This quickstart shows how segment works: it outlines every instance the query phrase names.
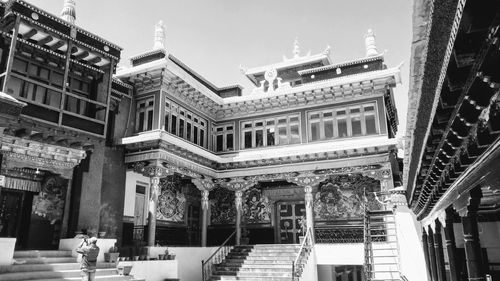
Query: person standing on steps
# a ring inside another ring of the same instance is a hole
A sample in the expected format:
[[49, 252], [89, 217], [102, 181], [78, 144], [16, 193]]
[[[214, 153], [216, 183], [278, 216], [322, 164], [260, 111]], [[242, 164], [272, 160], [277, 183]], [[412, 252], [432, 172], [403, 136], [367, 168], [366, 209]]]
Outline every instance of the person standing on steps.
[[82, 277], [82, 281], [95, 281], [95, 276], [97, 259], [100, 250], [98, 246], [96, 245], [97, 241], [97, 237], [93, 237], [89, 238], [85, 238], [77, 248], [76, 251], [82, 255], [81, 265]]

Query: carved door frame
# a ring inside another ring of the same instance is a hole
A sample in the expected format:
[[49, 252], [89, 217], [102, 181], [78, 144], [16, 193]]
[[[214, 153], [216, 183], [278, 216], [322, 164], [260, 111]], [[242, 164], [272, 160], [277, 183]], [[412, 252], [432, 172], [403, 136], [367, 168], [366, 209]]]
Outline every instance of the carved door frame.
[[[301, 216], [296, 214], [295, 209], [295, 205], [301, 204], [304, 205], [303, 210], [304, 208], [304, 212], [303, 214], [305, 217], [305, 201], [291, 200], [293, 201], [279, 201], [275, 203], [275, 211], [276, 217], [275, 215], [276, 220], [275, 229], [275, 242], [279, 244], [283, 243], [282, 242], [281, 235], [281, 206], [284, 205], [292, 205], [292, 215], [294, 223], [291, 227], [292, 233], [293, 236], [299, 230], [297, 222], [297, 219]], [[296, 240], [294, 244], [295, 244], [299, 243], [298, 238], [298, 236], [296, 236]]]

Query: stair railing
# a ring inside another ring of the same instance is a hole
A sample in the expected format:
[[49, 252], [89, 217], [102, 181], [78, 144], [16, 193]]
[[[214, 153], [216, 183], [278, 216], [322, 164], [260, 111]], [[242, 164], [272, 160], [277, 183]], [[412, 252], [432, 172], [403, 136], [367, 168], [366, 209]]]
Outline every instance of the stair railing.
[[363, 240], [364, 244], [364, 271], [365, 279], [367, 280], [371, 280], [371, 269], [373, 262], [373, 258], [371, 252], [371, 239], [370, 230], [369, 217], [367, 203], [366, 190], [364, 190], [364, 200], [363, 204], [364, 216], [364, 236]]
[[303, 259], [307, 259], [307, 258], [313, 246], [312, 232], [312, 228], [308, 228], [305, 235], [298, 252], [296, 257], [294, 261], [292, 263], [292, 281], [299, 280], [299, 279], [302, 274], [304, 267]]
[[234, 235], [235, 235], [236, 231], [233, 231], [231, 234], [222, 244], [206, 261], [202, 260], [202, 280], [205, 281], [209, 280], [212, 274], [213, 265], [221, 263], [229, 252], [230, 252], [233, 247], [233, 246], [226, 245]]

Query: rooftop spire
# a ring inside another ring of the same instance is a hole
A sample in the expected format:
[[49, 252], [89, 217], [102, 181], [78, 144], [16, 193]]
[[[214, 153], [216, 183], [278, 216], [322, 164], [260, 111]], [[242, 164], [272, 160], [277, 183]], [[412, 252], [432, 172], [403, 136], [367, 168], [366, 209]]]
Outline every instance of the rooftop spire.
[[154, 44], [153, 48], [154, 50], [161, 49], [165, 49], [166, 29], [166, 28], [162, 20], [160, 20], [155, 26]]
[[375, 35], [372, 30], [373, 29], [368, 29], [367, 33], [365, 35], [365, 41], [366, 55], [367, 57], [374, 56], [378, 55], [377, 47], [376, 46]]
[[294, 45], [293, 52], [294, 58], [298, 58], [300, 55], [300, 48], [298, 40], [298, 37], [296, 37], [294, 41]]
[[61, 14], [61, 18], [66, 21], [72, 24], [75, 24], [76, 16], [76, 9], [75, 11], [76, 4], [75, 0], [65, 0]]

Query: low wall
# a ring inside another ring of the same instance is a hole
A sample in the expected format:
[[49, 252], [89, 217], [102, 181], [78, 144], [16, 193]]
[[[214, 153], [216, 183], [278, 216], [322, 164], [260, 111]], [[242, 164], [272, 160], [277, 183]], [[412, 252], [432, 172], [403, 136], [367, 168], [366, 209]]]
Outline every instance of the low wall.
[[13, 262], [13, 258], [16, 240], [16, 238], [0, 238], [0, 265], [11, 265]]
[[347, 243], [345, 244], [315, 244], [314, 248], [317, 264], [332, 265], [364, 265], [364, 245], [361, 243]]
[[400, 269], [403, 275], [404, 275], [410, 280], [416, 280], [425, 281], [429, 280], [426, 270], [426, 266], [423, 249], [422, 248], [421, 236], [419, 234], [419, 225], [413, 213], [405, 206], [399, 206], [395, 214], [398, 243], [400, 256]]
[[308, 259], [307, 264], [306, 263], [303, 273], [302, 271], [302, 275], [300, 278], [301, 281], [318, 281], [317, 263], [315, 249], [313, 248]]
[[[144, 279], [148, 281], [163, 281], [168, 278], [179, 278], [178, 269], [178, 260], [150, 260], [148, 261], [120, 261], [117, 266], [132, 266], [132, 269], [129, 275], [133, 275], [137, 279]], [[184, 280], [191, 280], [189, 279], [181, 279]]]
[[[169, 253], [172, 254], [176, 254], [175, 260], [178, 261], [178, 277], [180, 280], [195, 281], [202, 281], [202, 276], [201, 261], [209, 258], [219, 247], [168, 247]], [[148, 247], [148, 256], [157, 258], [159, 254], [164, 254], [167, 247]]]
[[[78, 261], [80, 261], [81, 257], [76, 251], [76, 249], [80, 244], [83, 240], [79, 238], [68, 238], [66, 239], [60, 239], [59, 246], [59, 250], [71, 250], [72, 252], [72, 256], [74, 257], [78, 257]], [[97, 242], [97, 246], [101, 249], [100, 250], [97, 260], [99, 262], [104, 262], [104, 253], [108, 252], [110, 248], [114, 246], [116, 242], [116, 239], [104, 239], [99, 238]]]

